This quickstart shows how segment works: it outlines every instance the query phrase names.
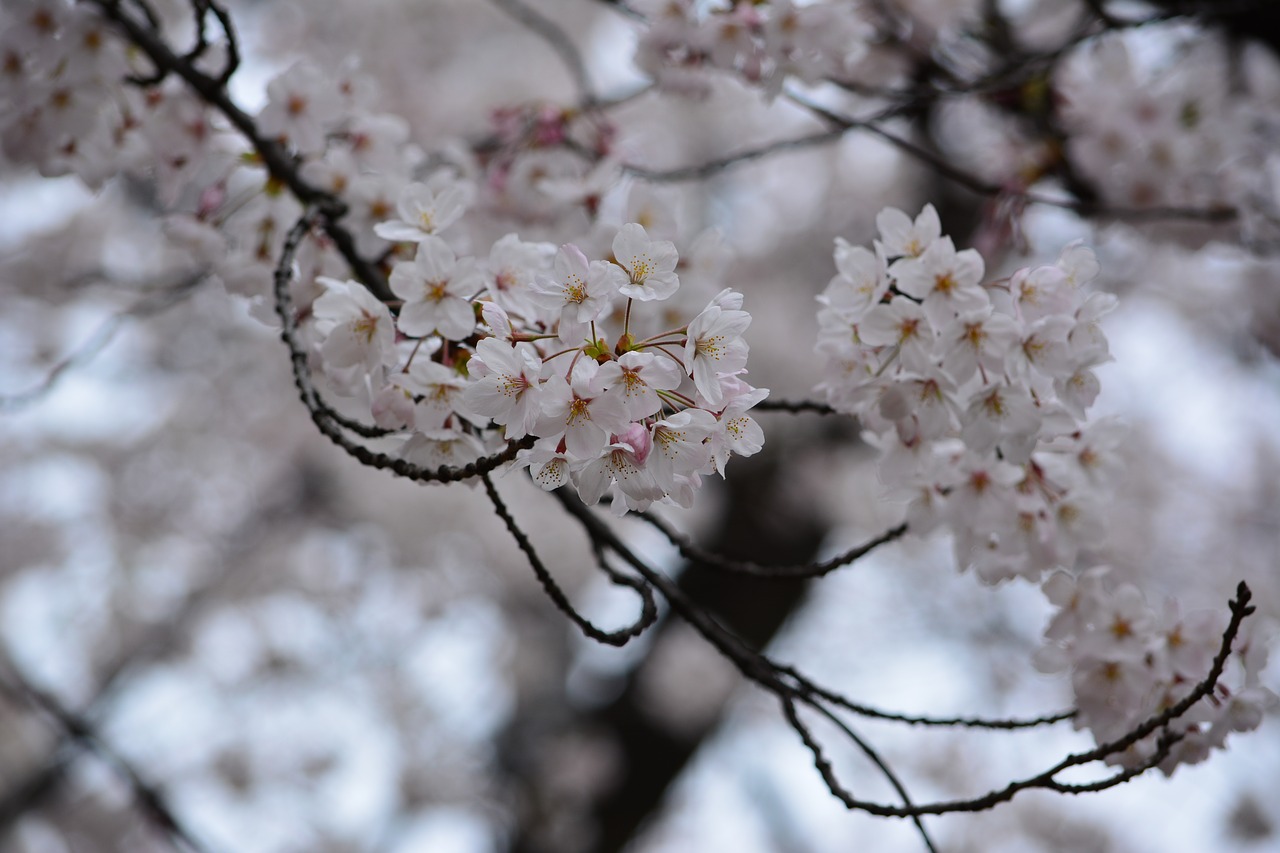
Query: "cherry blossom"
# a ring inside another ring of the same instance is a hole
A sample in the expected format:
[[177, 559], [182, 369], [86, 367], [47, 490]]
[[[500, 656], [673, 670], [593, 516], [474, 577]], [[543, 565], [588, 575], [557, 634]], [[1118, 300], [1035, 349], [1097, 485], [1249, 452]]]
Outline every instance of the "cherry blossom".
[[506, 437], [513, 439], [521, 438], [532, 430], [541, 414], [542, 385], [540, 379], [542, 362], [534, 348], [527, 344], [510, 344], [489, 336], [478, 342], [475, 353], [468, 362], [468, 370], [472, 378], [478, 380], [468, 385], [463, 398], [470, 411], [492, 419], [495, 423], [506, 426]]
[[382, 366], [389, 366], [395, 362], [395, 327], [389, 309], [359, 282], [321, 279], [327, 291], [315, 302], [313, 310], [323, 342], [320, 349], [326, 363], [338, 368], [361, 367], [371, 371]]
[[459, 261], [448, 244], [438, 238], [433, 237], [420, 242], [413, 262], [397, 264], [390, 277], [389, 283], [393, 292], [404, 301], [397, 323], [402, 333], [412, 336], [422, 336], [436, 333], [459, 341], [470, 335], [476, 324], [475, 314], [470, 301], [482, 286], [482, 279], [474, 259], [466, 258]]
[[386, 240], [420, 242], [436, 235], [460, 219], [470, 201], [471, 191], [468, 185], [455, 179], [446, 172], [438, 172], [426, 183], [409, 184], [401, 192], [396, 204], [400, 219], [377, 223], [374, 229], [376, 234]]
[[684, 351], [684, 366], [694, 379], [698, 392], [713, 406], [719, 405], [723, 398], [719, 378], [721, 374], [735, 374], [745, 367], [750, 348], [742, 337], [751, 321], [751, 316], [740, 308], [743, 302], [741, 294], [725, 289], [702, 312], [689, 323]]
[[635, 223], [624, 225], [613, 241], [613, 253], [618, 263], [626, 272], [630, 281], [619, 288], [621, 295], [642, 301], [661, 300], [669, 298], [679, 288], [679, 281], [675, 271], [678, 256], [673, 243], [663, 240], [650, 240], [643, 226]]
[[262, 131], [283, 141], [302, 153], [314, 153], [324, 150], [326, 132], [336, 124], [342, 113], [342, 106], [332, 82], [316, 67], [306, 62], [298, 62], [270, 82], [267, 87], [268, 103], [258, 117]]

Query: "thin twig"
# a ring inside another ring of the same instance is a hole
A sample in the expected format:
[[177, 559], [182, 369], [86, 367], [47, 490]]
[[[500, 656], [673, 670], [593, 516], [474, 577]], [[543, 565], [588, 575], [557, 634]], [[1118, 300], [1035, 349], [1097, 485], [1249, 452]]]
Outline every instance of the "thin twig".
[[641, 613], [633, 623], [615, 631], [606, 631], [596, 626], [576, 609], [545, 566], [527, 535], [514, 519], [487, 474], [482, 474], [481, 479], [492, 504], [524, 555], [550, 600], [563, 613], [590, 639], [619, 648], [639, 636], [657, 621], [658, 612], [651, 585], [643, 580], [615, 571], [608, 565], [602, 548], [595, 544], [598, 564], [615, 584], [623, 585], [635, 590], [641, 599]]
[[702, 549], [652, 513], [644, 512], [636, 515], [662, 533], [687, 561], [695, 565], [759, 578], [796, 580], [821, 577], [862, 557], [882, 545], [902, 537], [907, 531], [907, 524], [901, 524], [864, 543], [827, 560], [814, 563], [766, 565], [747, 560], [736, 560]]
[[[883, 758], [864, 738], [859, 735], [846, 723], [828, 709], [807, 699], [808, 704], [825, 717], [845, 734], [880, 771], [902, 800], [905, 807], [912, 807], [912, 801], [905, 786]], [[799, 716], [794, 697], [788, 695], [780, 697], [784, 710], [784, 714], [794, 729], [801, 730], [805, 726]], [[929, 853], [939, 853], [923, 823], [921, 815], [912, 815], [911, 819], [922, 839]]]

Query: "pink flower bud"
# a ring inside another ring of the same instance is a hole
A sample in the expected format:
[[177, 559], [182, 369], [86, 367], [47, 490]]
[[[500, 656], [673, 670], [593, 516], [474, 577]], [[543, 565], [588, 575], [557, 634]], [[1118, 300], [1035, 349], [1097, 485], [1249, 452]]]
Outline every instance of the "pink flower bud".
[[621, 434], [614, 436], [614, 443], [628, 444], [632, 449], [632, 453], [638, 466], [643, 466], [652, 448], [652, 440], [648, 430], [642, 423], [631, 423]]

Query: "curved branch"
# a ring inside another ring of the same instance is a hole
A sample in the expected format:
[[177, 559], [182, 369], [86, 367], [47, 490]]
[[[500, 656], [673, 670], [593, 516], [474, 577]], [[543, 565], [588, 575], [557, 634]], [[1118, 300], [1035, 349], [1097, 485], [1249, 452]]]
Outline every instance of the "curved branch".
[[[849, 808], [884, 817], [912, 818], [932, 814], [983, 811], [1010, 800], [1025, 789], [1053, 789], [1061, 784], [1054, 778], [1068, 768], [1092, 763], [1121, 753], [1160, 728], [1165, 728], [1215, 689], [1243, 620], [1256, 610], [1248, 604], [1253, 594], [1243, 581], [1230, 605], [1232, 616], [1222, 638], [1220, 649], [1207, 676], [1176, 705], [1136, 726], [1124, 736], [1085, 752], [1071, 754], [1040, 774], [1011, 782], [1002, 788], [967, 799], [908, 806], [894, 806], [855, 797], [840, 784], [820, 744], [806, 728], [793, 726], [814, 757], [814, 763], [832, 793]], [[779, 666], [763, 654], [750, 649], [706, 612], [696, 607], [674, 583], [635, 555], [581, 503], [562, 489], [554, 493], [568, 512], [582, 524], [590, 536], [604, 542], [665, 596], [672, 608], [748, 679], [778, 696], [802, 696], [807, 689], [828, 702], [829, 691], [817, 691], [812, 684], [787, 667]], [[1028, 722], [1039, 724], [1057, 721], [1066, 717], [1054, 716]], [[787, 682], [787, 678], [797, 679], [798, 685]], [[813, 704], [814, 699], [805, 696], [806, 703]], [[836, 703], [851, 711], [851, 705]]]
[[1022, 791], [1036, 788], [1080, 793], [1107, 788], [1128, 780], [1163, 760], [1171, 743], [1155, 763], [1142, 762], [1143, 771], [1120, 773], [1110, 779], [1085, 785], [1071, 786], [1056, 781], [1055, 777], [1066, 769], [1091, 763], [1119, 754], [1157, 730], [1166, 727], [1215, 689], [1244, 618], [1256, 609], [1247, 605], [1252, 595], [1246, 584], [1241, 582], [1230, 605], [1232, 617], [1223, 635], [1221, 646], [1208, 675], [1183, 700], [1137, 726], [1125, 735], [1088, 751], [1069, 755], [1057, 764], [1038, 775], [1009, 783], [1005, 787], [971, 799], [939, 802], [910, 808], [896, 807], [858, 799], [840, 785], [820, 745], [807, 730], [796, 730], [814, 757], [815, 766], [826, 782], [830, 791], [850, 809], [887, 817], [911, 817], [928, 814], [983, 811], [1008, 801]]
[[[911, 808], [911, 797], [906, 791], [906, 787], [888, 764], [872, 746], [847, 723], [828, 709], [810, 701], [809, 705], [844, 733], [878, 769], [902, 800], [902, 807]], [[787, 720], [796, 731], [804, 730], [804, 723], [796, 709], [795, 704], [791, 697], [781, 699]], [[938, 853], [938, 848], [933, 846], [933, 839], [929, 838], [928, 830], [924, 830], [924, 819], [918, 815], [911, 815], [911, 820], [930, 853]]]
[[[840, 729], [881, 772], [903, 801], [904, 806], [909, 808], [913, 806], [911, 799], [905, 787], [896, 774], [874, 748], [848, 725], [829, 710], [815, 703], [808, 702], [812, 707]], [[780, 697], [784, 708], [784, 714], [793, 728], [802, 733], [802, 739], [812, 739], [799, 715], [792, 696]], [[921, 815], [912, 815], [911, 819], [929, 852], [938, 853], [937, 849], [924, 826]]]
[[1076, 715], [1076, 711], [1063, 711], [1030, 718], [935, 717], [914, 715], [885, 711], [854, 702], [840, 694], [818, 685], [793, 667], [775, 663], [773, 668], [795, 682], [797, 692], [802, 695], [815, 697], [860, 716], [922, 727], [946, 727], [1000, 730], [1019, 730], [1037, 728], [1073, 719]]
[[354, 432], [376, 438], [381, 431], [338, 416], [321, 398], [312, 381], [307, 355], [297, 340], [296, 323], [289, 288], [294, 258], [301, 242], [313, 225], [318, 213], [313, 210], [304, 213], [288, 232], [273, 276], [275, 308], [281, 323], [281, 338], [289, 350], [295, 386], [317, 429], [339, 447], [365, 466], [390, 471], [396, 475], [420, 482], [458, 482], [490, 472], [514, 460], [519, 451], [533, 445], [533, 437], [508, 442], [505, 449], [462, 466], [441, 466], [431, 469], [415, 465], [402, 458], [374, 451], [349, 439], [342, 431], [343, 426], [354, 425]]
[[647, 582], [613, 570], [607, 563], [602, 547], [592, 540], [599, 566], [615, 584], [626, 586], [636, 591], [641, 599], [641, 614], [632, 624], [615, 631], [605, 631], [597, 627], [576, 609], [542, 562], [527, 535], [517, 524], [487, 474], [480, 475], [486, 492], [495, 510], [522, 551], [547, 595], [556, 607], [578, 626], [586, 638], [619, 648], [641, 634], [657, 621], [658, 613], [652, 587]]

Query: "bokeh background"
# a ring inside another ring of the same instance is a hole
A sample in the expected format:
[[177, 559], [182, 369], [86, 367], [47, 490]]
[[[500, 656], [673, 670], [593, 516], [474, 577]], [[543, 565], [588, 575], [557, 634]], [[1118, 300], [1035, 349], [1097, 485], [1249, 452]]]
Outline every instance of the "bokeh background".
[[[681, 624], [667, 619], [646, 639], [619, 651], [585, 642], [551, 606], [482, 494], [469, 486], [424, 487], [361, 468], [317, 435], [295, 394], [283, 345], [251, 315], [250, 301], [197, 274], [161, 231], [146, 182], [117, 179], [97, 193], [6, 164], [0, 182], [0, 672], [17, 674], [90, 722], [102, 748], [89, 749], [19, 693], [0, 693], [0, 851], [171, 850], [130, 781], [103, 754], [124, 757], [209, 849], [227, 851], [731, 851], [735, 853], [921, 850], [911, 824], [846, 812], [828, 792], [778, 708]], [[1068, 240], [1085, 238], [1103, 261], [1099, 286], [1121, 295], [1121, 308], [1104, 322], [1116, 360], [1102, 368], [1098, 412], [1128, 423], [1123, 487], [1108, 498], [1109, 536], [1088, 555], [1141, 582], [1153, 602], [1175, 594], [1185, 609], [1223, 605], [1242, 578], [1253, 587], [1260, 620], [1275, 622], [1280, 602], [1280, 268], [1258, 225], [1136, 222], [1031, 206], [1017, 239], [985, 243], [989, 271], [1051, 261]], [[689, 593], [755, 641], [853, 697], [901, 711], [1009, 716], [1055, 711], [1070, 703], [1069, 684], [1030, 665], [1049, 611], [1041, 593], [1023, 582], [992, 589], [957, 571], [948, 538], [898, 541], [819, 582], [752, 586], [722, 575], [684, 578]], [[875, 136], [853, 133], [831, 144], [771, 155], [700, 180], [632, 189], [677, 212], [681, 234], [718, 226], [731, 249], [725, 281], [748, 296], [752, 381], [789, 400], [813, 397], [816, 296], [831, 278], [833, 238], [869, 244], [879, 209], [936, 203], [958, 244], [984, 239], [991, 206]], [[232, 91], [250, 109], [263, 104], [266, 81], [301, 55], [329, 65], [357, 56], [383, 109], [405, 116], [424, 150], [483, 136], [498, 106], [573, 100], [572, 78], [543, 40], [494, 4], [465, 0], [230, 3], [247, 58]], [[944, 851], [1280, 851], [1280, 727], [1274, 717], [1203, 765], [1150, 775], [1094, 797], [1028, 793], [992, 812], [927, 821]], [[903, 508], [881, 500], [873, 455], [844, 420], [764, 413], [767, 447], [672, 520], [710, 544], [771, 559], [806, 559], [836, 552], [896, 525]], [[651, 92], [615, 110], [620, 150], [655, 168], [689, 164], [816, 129], [811, 116], [720, 75], [701, 100]], [[921, 801], [983, 791], [1091, 744], [1067, 726], [1031, 733], [934, 732], [862, 726]], [[498, 484], [575, 600], [600, 621], [626, 621], [635, 602], [598, 579], [584, 537], [518, 473]], [[964, 98], [896, 127], [943, 158], [996, 179], [1023, 150], [1015, 131]], [[634, 66], [635, 26], [606, 3], [552, 0], [535, 4], [573, 37], [601, 92], [626, 92], [646, 82]], [[1166, 28], [1129, 37], [1164, 99], [1193, 85]], [[981, 15], [980, 2], [903, 2], [923, 28], [945, 35]], [[852, 748], [834, 748], [833, 757], [856, 794], [892, 799], [892, 792]], [[1009, 14], [1052, 39], [1061, 4], [1003, 3]], [[680, 561], [646, 526], [619, 525], [635, 547], [675, 574]], [[1195, 22], [1186, 26], [1220, 58], [1241, 44]], [[1244, 106], [1255, 128], [1269, 122], [1278, 104], [1260, 96]], [[1270, 47], [1252, 45], [1249, 60], [1274, 75]], [[1120, 156], [1103, 187], [1126, 185]], [[1270, 666], [1263, 683], [1280, 690], [1280, 669]]]

